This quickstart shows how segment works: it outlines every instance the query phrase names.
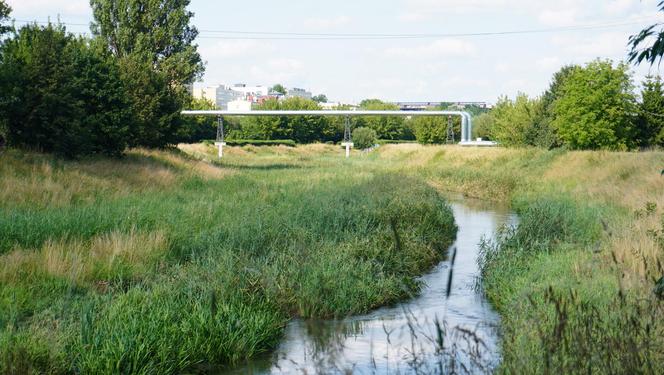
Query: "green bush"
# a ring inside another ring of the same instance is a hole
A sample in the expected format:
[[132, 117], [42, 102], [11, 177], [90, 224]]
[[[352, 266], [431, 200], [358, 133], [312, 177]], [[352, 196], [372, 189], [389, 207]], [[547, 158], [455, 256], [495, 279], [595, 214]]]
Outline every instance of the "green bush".
[[21, 28], [16, 37], [6, 42], [2, 47], [2, 63], [0, 67], [0, 116], [5, 124], [8, 145], [31, 148], [71, 157], [93, 154], [103, 154], [116, 155], [122, 153], [128, 143], [130, 116], [119, 67], [104, 49], [85, 40], [66, 33], [63, 27], [50, 24], [43, 27], [31, 25]]
[[352, 138], [355, 148], [360, 149], [366, 149], [371, 147], [375, 145], [377, 141], [377, 134], [375, 130], [368, 128], [362, 128], [362, 127], [354, 130], [352, 134]]

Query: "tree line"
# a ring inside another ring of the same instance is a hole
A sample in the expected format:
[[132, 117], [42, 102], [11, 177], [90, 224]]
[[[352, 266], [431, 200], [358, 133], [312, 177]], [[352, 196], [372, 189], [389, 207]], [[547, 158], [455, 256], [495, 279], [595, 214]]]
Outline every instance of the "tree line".
[[[204, 73], [204, 65], [194, 43], [198, 30], [189, 24], [193, 14], [186, 9], [191, 0], [90, 0], [94, 21], [91, 26], [92, 37], [75, 36], [59, 24], [29, 24], [17, 29], [9, 24], [10, 6], [0, 0], [0, 143], [74, 157], [95, 154], [119, 155], [128, 147], [159, 147], [214, 138], [216, 134], [216, 120], [209, 118], [183, 118], [179, 113], [183, 108], [214, 109], [214, 103], [193, 99], [188, 88]], [[554, 75], [550, 87], [539, 97], [531, 98], [522, 93], [513, 99], [502, 97], [488, 114], [480, 108], [468, 108], [474, 115], [475, 136], [497, 141], [506, 146], [534, 146], [550, 148], [630, 150], [664, 145], [664, 89], [661, 77], [647, 77], [638, 96], [628, 64], [596, 59], [585, 65], [566, 66]], [[299, 143], [338, 142], [343, 139], [345, 118], [284, 117], [228, 119], [228, 137], [238, 139], [291, 139]], [[412, 118], [369, 116], [351, 119], [353, 129], [370, 128], [382, 140], [414, 140], [426, 144], [447, 142], [447, 119], [436, 117]], [[653, 25], [631, 39], [633, 61], [656, 62], [664, 53], [664, 32], [657, 34]], [[312, 100], [297, 98], [266, 101], [256, 109], [320, 109], [319, 103], [328, 100], [323, 94]], [[360, 108], [366, 110], [397, 110], [398, 106], [375, 99], [360, 102]], [[455, 140], [460, 136], [460, 120], [454, 117]], [[656, 35], [658, 39], [649, 47], [642, 46]], [[435, 109], [449, 109], [447, 104]]]
[[[226, 118], [227, 136], [232, 139], [276, 140], [291, 139], [299, 143], [326, 142], [332, 142], [337, 143], [343, 140], [345, 123], [346, 119], [342, 117], [291, 116], [271, 117]], [[352, 130], [365, 128], [370, 129], [375, 133], [377, 139], [392, 141], [400, 140], [409, 141], [417, 141], [424, 144], [446, 143], [447, 137], [447, 131], [448, 119], [437, 116], [425, 117], [407, 118], [396, 116], [366, 116], [349, 118], [350, 124]], [[322, 109], [317, 101], [294, 97], [282, 100], [270, 99], [259, 105], [254, 109], [263, 110], [318, 110]], [[366, 99], [359, 104], [358, 109], [363, 110], [399, 110], [399, 105], [382, 101], [378, 99]], [[460, 140], [461, 126], [461, 120], [457, 117], [452, 118], [456, 140]], [[452, 103], [445, 103], [433, 109], [440, 110], [451, 109]], [[478, 107], [473, 107], [469, 110], [477, 114], [486, 112], [486, 110]], [[346, 110], [351, 109], [349, 105], [341, 105], [336, 110]]]
[[664, 146], [664, 88], [660, 76], [649, 76], [642, 84], [640, 95], [635, 94], [635, 86], [628, 65], [599, 59], [583, 65], [572, 65], [564, 67], [554, 75], [548, 90], [538, 98], [531, 98], [521, 93], [514, 99], [501, 97], [491, 112], [480, 116], [474, 120], [476, 136], [494, 140], [506, 146], [535, 146], [548, 148], [630, 150]]
[[137, 0], [90, 0], [95, 22], [91, 26], [92, 37], [75, 36], [59, 24], [38, 25], [29, 24], [17, 29], [7, 24], [11, 10], [4, 0], [0, 0], [0, 129], [0, 138], [11, 146], [27, 148], [74, 157], [93, 154], [119, 155], [129, 146], [162, 147], [192, 138], [197, 131], [207, 132], [211, 125], [202, 126], [200, 121], [183, 119], [179, 114], [182, 108], [194, 105], [187, 87], [203, 75], [204, 65], [193, 42], [199, 32], [189, 24], [193, 14], [186, 9], [190, 0], [164, 0], [148, 2]]

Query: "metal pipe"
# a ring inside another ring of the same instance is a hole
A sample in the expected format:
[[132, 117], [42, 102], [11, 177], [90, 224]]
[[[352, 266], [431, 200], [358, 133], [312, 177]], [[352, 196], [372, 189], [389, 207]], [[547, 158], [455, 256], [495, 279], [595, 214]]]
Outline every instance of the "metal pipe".
[[198, 111], [186, 110], [180, 113], [184, 116], [296, 116], [300, 115], [317, 116], [324, 116], [328, 117], [337, 116], [396, 116], [406, 117], [427, 116], [447, 116], [451, 115], [464, 117], [470, 115], [466, 112], [462, 111], [410, 111], [388, 110], [375, 110], [377, 111], [363, 110], [356, 111], [350, 110], [341, 110], [337, 111], [333, 110], [287, 110], [283, 111], [277, 110], [261, 110], [239, 111], [217, 110], [202, 110]]

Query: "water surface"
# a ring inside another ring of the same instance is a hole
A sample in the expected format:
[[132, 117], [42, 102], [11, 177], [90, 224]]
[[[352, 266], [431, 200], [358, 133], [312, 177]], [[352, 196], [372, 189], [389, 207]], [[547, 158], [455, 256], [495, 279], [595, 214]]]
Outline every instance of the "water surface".
[[[227, 372], [233, 374], [268, 374], [293, 373], [297, 374], [332, 373], [379, 374], [396, 373], [447, 373], [453, 368], [458, 372], [476, 373], [487, 372], [496, 366], [500, 358], [497, 341], [499, 318], [477, 288], [478, 265], [477, 260], [479, 245], [483, 238], [492, 238], [499, 226], [516, 223], [516, 216], [504, 207], [472, 200], [457, 201], [450, 203], [459, 229], [456, 243], [450, 247], [449, 256], [456, 250], [455, 262], [452, 269], [449, 259], [441, 263], [421, 280], [426, 284], [420, 295], [401, 304], [376, 310], [368, 314], [339, 320], [294, 320], [287, 326], [284, 338], [275, 352]], [[450, 270], [453, 269], [450, 296], [446, 296]]]

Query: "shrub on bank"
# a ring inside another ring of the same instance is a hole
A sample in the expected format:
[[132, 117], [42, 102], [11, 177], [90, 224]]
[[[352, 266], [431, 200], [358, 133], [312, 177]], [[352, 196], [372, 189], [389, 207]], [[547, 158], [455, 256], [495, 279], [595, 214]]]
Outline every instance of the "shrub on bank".
[[355, 148], [360, 149], [366, 149], [372, 147], [376, 144], [377, 140], [377, 134], [375, 130], [368, 128], [361, 127], [356, 129], [352, 132], [352, 139]]

